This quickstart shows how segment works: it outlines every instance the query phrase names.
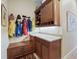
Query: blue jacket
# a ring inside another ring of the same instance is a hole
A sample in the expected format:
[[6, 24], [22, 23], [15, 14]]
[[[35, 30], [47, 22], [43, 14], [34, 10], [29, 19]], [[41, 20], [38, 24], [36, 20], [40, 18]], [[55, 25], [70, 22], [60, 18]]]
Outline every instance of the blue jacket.
[[32, 30], [32, 22], [29, 18], [27, 21], [27, 23], [28, 31], [31, 32]]
[[21, 22], [17, 20], [16, 23], [16, 34], [15, 32], [16, 36], [17, 37], [22, 35], [22, 31]]

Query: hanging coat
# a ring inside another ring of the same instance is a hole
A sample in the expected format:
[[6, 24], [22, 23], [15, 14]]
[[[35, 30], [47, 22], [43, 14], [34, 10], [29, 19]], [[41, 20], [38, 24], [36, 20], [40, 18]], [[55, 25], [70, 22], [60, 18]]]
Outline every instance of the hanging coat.
[[28, 27], [28, 31], [31, 32], [32, 30], [32, 22], [29, 18], [27, 21]]
[[8, 30], [8, 34], [10, 37], [14, 37], [13, 36], [15, 33], [15, 20], [10, 20], [9, 23], [10, 21]]
[[35, 30], [35, 19], [33, 17], [32, 22], [32, 31]]
[[16, 37], [21, 36], [22, 35], [22, 31], [21, 22], [22, 21], [18, 20], [16, 22]]
[[28, 35], [27, 27], [26, 20], [27, 19], [24, 19], [23, 26], [23, 33], [24, 35]]

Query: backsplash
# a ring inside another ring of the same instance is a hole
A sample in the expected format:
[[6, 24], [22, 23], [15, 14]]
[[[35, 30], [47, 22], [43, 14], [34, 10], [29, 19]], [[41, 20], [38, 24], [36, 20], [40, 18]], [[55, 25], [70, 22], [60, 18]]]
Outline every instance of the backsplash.
[[37, 32], [49, 34], [60, 35], [62, 35], [62, 28], [59, 26], [51, 26], [49, 27], [41, 27], [35, 28], [37, 29], [33, 32]]

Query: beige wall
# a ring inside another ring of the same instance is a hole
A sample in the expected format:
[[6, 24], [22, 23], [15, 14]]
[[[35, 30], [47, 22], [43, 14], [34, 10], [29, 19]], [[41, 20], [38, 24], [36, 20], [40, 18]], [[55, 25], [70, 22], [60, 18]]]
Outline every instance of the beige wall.
[[[8, 21], [7, 22], [7, 23], [6, 27], [1, 26], [1, 59], [7, 59], [7, 48], [9, 44], [8, 33]], [[1, 0], [1, 3], [4, 4], [4, 5], [7, 10], [8, 11], [7, 7], [7, 0]], [[8, 16], [8, 12], [7, 13], [7, 17]], [[9, 20], [8, 19], [8, 17], [7, 18], [6, 20]]]
[[76, 59], [76, 53], [77, 39], [77, 32], [76, 31], [74, 32], [67, 32], [67, 22], [66, 15], [66, 11], [69, 10], [75, 14], [76, 16], [76, 1], [74, 0], [61, 0], [61, 24], [62, 28], [63, 32], [62, 30], [63, 34], [62, 45], [62, 59]]
[[18, 14], [23, 15], [34, 17], [35, 6], [36, 8], [34, 0], [8, 0], [8, 6], [9, 12], [8, 10], [9, 14], [12, 13], [15, 15], [15, 18]]
[[39, 32], [44, 33], [50, 34], [53, 35], [58, 35], [62, 36], [62, 28], [59, 26], [51, 26], [47, 27], [39, 27]]

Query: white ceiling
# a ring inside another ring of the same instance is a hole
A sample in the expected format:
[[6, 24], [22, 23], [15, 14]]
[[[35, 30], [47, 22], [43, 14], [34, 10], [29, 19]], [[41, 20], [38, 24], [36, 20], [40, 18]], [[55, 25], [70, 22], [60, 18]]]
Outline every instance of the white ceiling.
[[34, 0], [37, 8], [41, 5], [42, 1], [43, 0]]

